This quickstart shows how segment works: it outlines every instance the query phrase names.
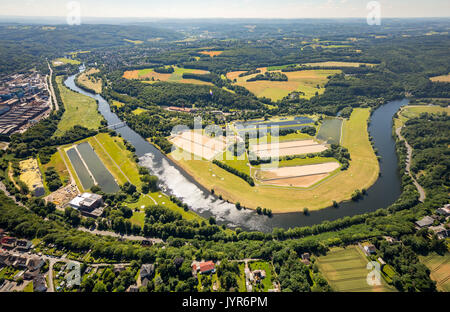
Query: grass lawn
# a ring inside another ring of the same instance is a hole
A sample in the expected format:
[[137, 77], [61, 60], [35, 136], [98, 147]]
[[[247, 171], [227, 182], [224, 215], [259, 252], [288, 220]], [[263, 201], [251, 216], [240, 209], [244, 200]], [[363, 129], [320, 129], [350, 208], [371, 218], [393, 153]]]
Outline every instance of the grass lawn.
[[407, 120], [412, 118], [419, 117], [421, 113], [441, 113], [445, 112], [450, 115], [450, 108], [448, 107], [435, 106], [423, 105], [412, 105], [410, 106], [406, 106], [400, 111], [399, 116], [399, 117], [394, 120], [395, 128], [401, 127]]
[[67, 64], [77, 65], [81, 64], [81, 62], [77, 60], [70, 59], [64, 58], [58, 58], [52, 62], [53, 66], [61, 66]]
[[[237, 76], [242, 72], [236, 72], [228, 73], [227, 76], [230, 80], [237, 79], [236, 84], [244, 87], [254, 94], [258, 97], [266, 97], [275, 101], [281, 99], [294, 91], [299, 91], [304, 92], [303, 98], [312, 98], [316, 93], [321, 94], [325, 91], [324, 87], [328, 79], [327, 77], [340, 73], [340, 70], [321, 70], [308, 70], [292, 72], [285, 72], [284, 74], [288, 77], [288, 81], [257, 81], [247, 82], [248, 79], [258, 75], [256, 74], [241, 77]], [[262, 74], [269, 70], [266, 68], [259, 68]], [[321, 88], [317, 88], [318, 85]]]
[[239, 291], [240, 292], [245, 292], [247, 291], [245, 277], [245, 264], [243, 263], [239, 263], [239, 272], [240, 272], [238, 281]]
[[108, 134], [104, 133], [100, 133], [94, 137], [97, 139], [97, 140], [107, 153], [121, 169], [125, 173], [126, 177], [130, 180], [132, 184], [136, 185], [137, 187], [141, 187], [142, 184], [139, 173], [138, 166], [134, 160], [132, 152], [128, 151], [125, 146], [122, 138], [118, 137], [112, 137]]
[[370, 271], [366, 268], [368, 261], [358, 246], [349, 246], [345, 248], [333, 248], [324, 256], [319, 257], [316, 263], [324, 276], [328, 281], [334, 291], [345, 292], [379, 292], [394, 291], [393, 287], [387, 285], [382, 278], [382, 285], [376, 286], [369, 285], [367, 282], [367, 275]]
[[89, 97], [70, 90], [63, 85], [62, 76], [58, 76], [56, 79], [57, 85], [60, 91], [62, 100], [64, 104], [65, 110], [61, 120], [58, 125], [58, 129], [54, 135], [59, 136], [76, 125], [79, 125], [91, 129], [96, 129], [100, 126], [100, 122], [104, 119], [97, 110], [97, 104], [95, 100]]
[[[144, 209], [142, 209], [142, 206], [146, 207], [155, 205], [156, 200], [156, 204], [164, 206], [176, 212], [180, 213], [185, 220], [194, 220], [200, 222], [205, 219], [190, 210], [186, 211], [171, 201], [169, 197], [161, 192], [157, 192], [146, 195], [142, 195], [139, 200], [135, 203], [126, 203], [126, 205], [133, 210], [133, 217], [129, 220], [134, 224], [143, 225], [144, 217]], [[134, 211], [136, 208], [140, 209], [140, 212]]]
[[273, 288], [272, 280], [273, 272], [272, 267], [270, 263], [261, 261], [256, 261], [258, 262], [249, 262], [249, 267], [251, 271], [258, 270], [264, 270], [266, 274], [266, 276], [262, 281], [264, 287], [263, 290], [264, 292], [268, 292], [268, 290]]
[[430, 275], [432, 280], [436, 281], [438, 290], [445, 292], [450, 292], [450, 253], [448, 252], [443, 256], [433, 253], [427, 256], [419, 256], [420, 261], [430, 269], [431, 273]]
[[138, 115], [142, 113], [147, 111], [147, 110], [142, 108], [138, 108], [133, 111], [131, 112], [135, 115]]
[[275, 213], [282, 213], [300, 211], [307, 207], [311, 210], [316, 210], [331, 206], [334, 199], [338, 202], [351, 199], [351, 194], [357, 189], [369, 188], [377, 180], [379, 172], [379, 164], [368, 138], [367, 123], [371, 110], [367, 108], [355, 108], [349, 120], [344, 120], [343, 131], [343, 146], [348, 148], [351, 156], [350, 167], [345, 171], [340, 172], [310, 188], [304, 188], [269, 186], [259, 185], [252, 187], [242, 179], [204, 160], [174, 160], [207, 189], [214, 189], [216, 194], [232, 202], [240, 202], [243, 206], [254, 209], [258, 207], [269, 208]]
[[79, 83], [88, 88], [95, 91], [98, 94], [102, 92], [102, 80], [99, 78], [91, 77], [90, 75], [94, 74], [99, 72], [99, 70], [94, 68], [88, 69], [90, 70], [85, 71], [79, 75], [77, 79], [78, 83]]
[[23, 292], [33, 292], [33, 281], [31, 281], [24, 287]]
[[44, 165], [42, 165], [43, 171], [44, 172], [50, 167], [54, 167], [56, 171], [60, 177], [62, 182], [63, 182], [63, 185], [67, 185], [70, 181], [70, 175], [68, 170], [66, 166], [65, 165], [60, 153], [58, 152], [57, 152], [51, 156], [50, 162]]
[[250, 168], [248, 162], [248, 158], [245, 152], [242, 156], [234, 156], [232, 152], [231, 152], [227, 149], [223, 154], [218, 156], [217, 159], [222, 162], [232, 167], [241, 172], [243, 172], [249, 175], [250, 175]]

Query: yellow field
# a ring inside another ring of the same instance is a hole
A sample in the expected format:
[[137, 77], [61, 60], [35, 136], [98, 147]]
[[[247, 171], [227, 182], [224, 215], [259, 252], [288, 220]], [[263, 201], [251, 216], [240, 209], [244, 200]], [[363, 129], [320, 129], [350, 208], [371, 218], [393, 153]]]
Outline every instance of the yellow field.
[[125, 41], [136, 44], [136, 45], [141, 44], [144, 42], [140, 40], [136, 40], [124, 39], [124, 41]]
[[200, 51], [202, 52], [198, 52], [203, 55], [207, 55], [211, 57], [214, 57], [219, 55], [223, 53], [223, 51]]
[[402, 108], [402, 109], [399, 113], [397, 118], [394, 120], [395, 129], [401, 126], [409, 119], [414, 118], [420, 116], [421, 113], [429, 113], [433, 114], [437, 113], [441, 113], [445, 112], [450, 115], [450, 108], [449, 106], [445, 107], [438, 106], [436, 105], [432, 106], [426, 105], [409, 105], [411, 106], [406, 106]]
[[146, 83], [153, 83], [158, 81], [171, 82], [186, 83], [204, 85], [212, 85], [212, 83], [207, 82], [194, 79], [183, 79], [182, 77], [183, 73], [205, 74], [209, 73], [208, 71], [192, 69], [187, 69], [174, 66], [174, 73], [158, 73], [151, 69], [147, 69], [127, 71], [124, 72], [123, 77], [127, 79], [136, 79], [141, 80]]
[[372, 67], [377, 65], [375, 64], [366, 63], [352, 62], [348, 62], [330, 61], [328, 61], [326, 62], [305, 63], [301, 65], [312, 66], [331, 67], [358, 67], [361, 65], [365, 65], [369, 67]]
[[444, 75], [433, 77], [430, 78], [431, 81], [436, 82], [450, 82], [450, 74], [446, 75]]
[[53, 61], [52, 62], [53, 66], [61, 66], [67, 64], [77, 65], [81, 63], [80, 61], [71, 59], [63, 58], [59, 58]]
[[316, 210], [331, 206], [334, 199], [338, 202], [350, 199], [353, 192], [357, 189], [369, 188], [377, 180], [379, 172], [379, 164], [368, 138], [367, 123], [370, 114], [370, 110], [366, 108], [355, 108], [349, 120], [344, 121], [343, 130], [343, 146], [348, 148], [351, 156], [350, 167], [345, 171], [340, 172], [309, 188], [303, 188], [257, 185], [253, 187], [240, 178], [220, 168], [205, 160], [181, 160], [176, 162], [207, 189], [214, 189], [216, 194], [232, 202], [240, 202], [243, 206], [254, 209], [258, 207], [269, 208], [275, 213], [282, 213], [300, 211], [307, 207], [311, 210]]
[[36, 159], [32, 158], [20, 162], [20, 170], [21, 168], [20, 180], [26, 184], [30, 191], [34, 191], [37, 188], [44, 188], [41, 173], [39, 169], [38, 163]]
[[77, 81], [84, 86], [90, 89], [95, 91], [98, 94], [102, 92], [102, 81], [100, 78], [90, 77], [90, 75], [100, 72], [98, 71], [100, 70], [93, 68], [90, 69], [82, 73], [78, 76]]
[[[227, 74], [227, 78], [231, 80], [236, 79], [236, 84], [244, 87], [254, 94], [258, 97], [266, 97], [275, 101], [281, 99], [294, 91], [300, 91], [305, 93], [301, 96], [308, 99], [317, 94], [321, 94], [325, 91], [324, 86], [328, 80], [328, 77], [340, 73], [340, 70], [303, 70], [305, 71], [287, 72], [283, 73], [288, 77], [288, 81], [257, 81], [247, 82], [248, 79], [257, 75], [256, 74], [240, 77], [238, 75], [244, 71], [231, 72]], [[267, 71], [267, 68], [260, 68], [262, 75]], [[318, 84], [321, 88], [316, 88]]]
[[147, 111], [147, 110], [142, 108], [138, 108], [134, 110], [131, 112], [135, 115], [140, 115], [142, 113]]
[[430, 275], [432, 280], [436, 281], [437, 285], [437, 290], [445, 292], [450, 292], [450, 253], [447, 252], [446, 254], [442, 256], [435, 253], [427, 256], [419, 256], [421, 262], [425, 264], [431, 271]]

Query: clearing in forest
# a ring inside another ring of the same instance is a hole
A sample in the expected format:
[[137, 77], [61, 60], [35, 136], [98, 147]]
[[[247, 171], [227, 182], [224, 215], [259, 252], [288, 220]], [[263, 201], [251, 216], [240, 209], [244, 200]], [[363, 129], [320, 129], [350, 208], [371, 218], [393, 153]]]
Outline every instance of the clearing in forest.
[[202, 70], [182, 68], [173, 65], [174, 71], [173, 73], [159, 73], [155, 72], [153, 68], [143, 69], [139, 70], [125, 71], [123, 77], [127, 79], [133, 79], [140, 80], [146, 83], [153, 83], [158, 81], [169, 82], [186, 83], [204, 85], [212, 85], [212, 83], [195, 79], [185, 79], [182, 77], [184, 73], [188, 73], [197, 74], [201, 75], [210, 73], [208, 71]]
[[233, 81], [236, 79], [235, 83], [247, 89], [258, 97], [266, 97], [275, 101], [281, 99], [294, 91], [302, 92], [300, 96], [308, 99], [312, 97], [316, 94], [322, 94], [325, 90], [325, 85], [328, 80], [328, 77], [340, 73], [340, 70], [330, 70], [326, 69], [314, 70], [306, 70], [291, 72], [283, 72], [288, 77], [288, 81], [275, 81], [261, 80], [248, 82], [247, 80], [259, 74], [263, 74], [268, 71], [266, 67], [264, 68], [258, 68], [261, 72], [257, 74], [239, 77], [244, 71], [231, 72], [227, 74], [227, 78]]

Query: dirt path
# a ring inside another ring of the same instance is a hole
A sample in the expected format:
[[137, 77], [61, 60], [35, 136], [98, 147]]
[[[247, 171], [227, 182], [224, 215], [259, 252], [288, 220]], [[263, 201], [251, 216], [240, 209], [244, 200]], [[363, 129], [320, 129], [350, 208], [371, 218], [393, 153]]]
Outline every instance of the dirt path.
[[413, 149], [412, 148], [406, 140], [401, 134], [401, 131], [403, 127], [399, 127], [396, 129], [396, 133], [399, 139], [405, 142], [405, 145], [407, 149], [406, 168], [406, 170], [408, 174], [411, 178], [419, 193], [419, 200], [420, 202], [424, 202], [426, 195], [425, 191], [423, 188], [417, 181], [411, 172], [410, 168], [411, 164], [412, 154]]

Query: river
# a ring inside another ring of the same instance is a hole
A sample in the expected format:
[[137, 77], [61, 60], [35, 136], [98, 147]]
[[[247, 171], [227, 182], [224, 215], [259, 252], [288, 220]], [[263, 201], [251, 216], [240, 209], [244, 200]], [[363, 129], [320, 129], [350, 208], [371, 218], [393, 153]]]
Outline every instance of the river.
[[[134, 146], [141, 165], [146, 167], [160, 179], [161, 186], [165, 193], [176, 196], [184, 202], [195, 212], [204, 217], [214, 216], [219, 224], [225, 224], [232, 227], [238, 227], [247, 230], [271, 231], [274, 227], [287, 228], [317, 224], [327, 220], [331, 221], [342, 217], [355, 215], [374, 211], [380, 208], [384, 208], [392, 204], [399, 196], [401, 192], [401, 180], [398, 172], [397, 157], [395, 150], [395, 141], [392, 136], [392, 117], [401, 107], [408, 104], [408, 99], [393, 101], [378, 107], [372, 114], [369, 130], [381, 158], [380, 167], [380, 177], [373, 186], [369, 188], [366, 196], [357, 202], [350, 201], [340, 204], [338, 208], [332, 207], [310, 212], [307, 216], [300, 212], [296, 213], [274, 214], [272, 218], [258, 215], [252, 210], [237, 210], [235, 206], [212, 195], [157, 149], [129, 127], [125, 126], [116, 130], [125, 139]], [[84, 91], [74, 84], [75, 74], [66, 79], [65, 84], [68, 88], [97, 100], [99, 110], [110, 126], [122, 122], [116, 114], [112, 112], [108, 103], [102, 96]]]

